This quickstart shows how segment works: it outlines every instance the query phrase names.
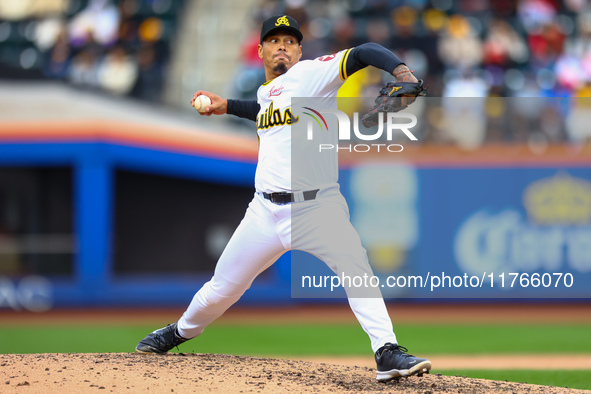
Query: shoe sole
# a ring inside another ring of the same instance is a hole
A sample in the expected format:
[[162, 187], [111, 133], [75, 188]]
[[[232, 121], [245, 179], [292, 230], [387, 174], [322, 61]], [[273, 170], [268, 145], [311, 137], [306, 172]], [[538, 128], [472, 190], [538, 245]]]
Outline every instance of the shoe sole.
[[386, 382], [398, 378], [417, 375], [417, 376], [421, 376], [425, 373], [429, 373], [431, 369], [431, 362], [427, 360], [416, 365], [409, 369], [401, 370], [394, 369], [387, 371], [377, 371], [377, 380], [381, 382]]
[[144, 354], [163, 354], [168, 352], [165, 352], [159, 351], [154, 348], [150, 347], [148, 349], [150, 350], [143, 350], [136, 347], [135, 350], [137, 353]]

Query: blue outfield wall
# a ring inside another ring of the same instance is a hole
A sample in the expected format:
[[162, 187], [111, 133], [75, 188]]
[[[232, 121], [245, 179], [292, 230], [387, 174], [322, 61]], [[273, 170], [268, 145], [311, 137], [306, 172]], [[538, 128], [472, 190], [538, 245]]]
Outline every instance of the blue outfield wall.
[[[572, 167], [550, 168], [415, 168], [411, 166], [371, 165], [341, 172], [341, 188], [349, 203], [352, 221], [367, 251], [374, 275], [380, 280], [373, 283], [359, 280], [353, 286], [378, 286], [386, 298], [441, 299], [591, 299], [591, 168]], [[331, 283], [352, 280], [343, 272], [338, 280], [333, 276], [328, 283], [313, 280], [333, 274], [308, 254], [297, 252], [292, 261], [292, 290], [298, 298], [343, 297], [344, 291], [331, 289]]]
[[[24, 144], [0, 144], [0, 166], [69, 166], [73, 167], [74, 213], [74, 229], [78, 252], [75, 256], [73, 277], [23, 278], [2, 278], [3, 295], [0, 299], [0, 307], [43, 309], [50, 305], [55, 307], [149, 305], [155, 306], [185, 304], [190, 300], [195, 292], [211, 276], [174, 273], [162, 275], [124, 276], [114, 277], [112, 267], [112, 246], [114, 175], [116, 168], [225, 184], [252, 187], [255, 169], [253, 164], [125, 146], [102, 143], [28, 143]], [[282, 285], [281, 265], [285, 265], [288, 273], [289, 262], [284, 257], [267, 277], [266, 283], [257, 283], [245, 297], [246, 302], [262, 303], [271, 300], [289, 300], [289, 290]]]
[[[415, 168], [411, 166], [358, 167], [340, 171], [341, 189], [350, 204], [351, 220], [368, 252], [374, 273], [380, 279], [382, 293], [388, 298], [454, 298], [475, 299], [500, 298], [591, 298], [591, 162], [589, 167], [537, 168]], [[21, 278], [3, 278], [4, 290], [12, 285], [16, 297], [42, 300], [28, 308], [143, 305], [147, 306], [186, 305], [197, 289], [209, 279], [210, 275], [191, 275], [176, 273], [153, 275], [114, 275], [112, 266], [114, 170], [121, 169], [248, 187], [253, 185], [255, 164], [104, 143], [0, 144], [0, 166], [73, 166], [75, 228], [78, 247], [73, 278], [45, 277], [33, 285]], [[258, 304], [308, 303], [319, 298], [343, 297], [343, 291], [332, 291], [326, 286], [301, 289], [301, 276], [326, 276], [331, 274], [323, 264], [311, 256], [300, 252], [287, 253], [270, 269], [265, 277], [255, 281], [240, 302]], [[426, 285], [382, 286], [389, 277], [419, 277]], [[0, 307], [10, 306], [5, 291]]]

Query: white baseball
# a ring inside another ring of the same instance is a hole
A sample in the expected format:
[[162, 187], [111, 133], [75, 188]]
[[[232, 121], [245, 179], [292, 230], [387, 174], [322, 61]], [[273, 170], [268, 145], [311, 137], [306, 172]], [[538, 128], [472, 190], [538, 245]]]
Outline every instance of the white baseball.
[[200, 95], [195, 99], [194, 104], [195, 109], [201, 113], [204, 112], [207, 106], [211, 105], [211, 100], [208, 96], [202, 95]]

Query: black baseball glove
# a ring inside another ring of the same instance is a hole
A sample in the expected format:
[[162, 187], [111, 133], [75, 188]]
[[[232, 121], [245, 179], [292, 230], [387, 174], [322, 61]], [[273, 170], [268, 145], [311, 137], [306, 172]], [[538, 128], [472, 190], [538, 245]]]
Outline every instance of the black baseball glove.
[[388, 82], [384, 87], [380, 89], [379, 95], [376, 99], [373, 109], [362, 117], [362, 123], [367, 128], [372, 127], [378, 124], [379, 117], [384, 113], [393, 112], [397, 112], [406, 108], [415, 101], [416, 97], [420, 95], [424, 96], [427, 89], [423, 87], [423, 80], [418, 80], [418, 82]]

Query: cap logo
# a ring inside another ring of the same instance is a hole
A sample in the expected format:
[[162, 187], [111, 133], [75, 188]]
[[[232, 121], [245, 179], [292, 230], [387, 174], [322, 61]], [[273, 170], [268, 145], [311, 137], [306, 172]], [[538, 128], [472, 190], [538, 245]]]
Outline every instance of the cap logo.
[[286, 16], [281, 16], [283, 17], [278, 18], [275, 24], [275, 26], [285, 25], [286, 26], [290, 26], [289, 22]]

